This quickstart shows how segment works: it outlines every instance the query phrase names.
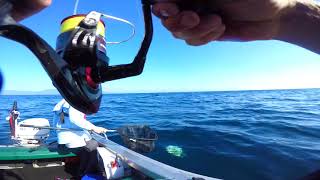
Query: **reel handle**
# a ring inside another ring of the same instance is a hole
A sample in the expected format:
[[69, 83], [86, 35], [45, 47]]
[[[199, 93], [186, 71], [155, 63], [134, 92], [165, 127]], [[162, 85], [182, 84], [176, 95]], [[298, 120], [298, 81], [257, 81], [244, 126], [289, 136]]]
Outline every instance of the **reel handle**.
[[151, 5], [149, 1], [147, 0], [142, 0], [142, 5], [145, 24], [145, 31], [144, 38], [141, 44], [141, 46], [139, 50], [132, 63], [128, 64], [118, 65], [105, 67], [103, 66], [98, 69], [98, 72], [95, 72], [91, 74], [92, 77], [95, 82], [103, 83], [104, 82], [120, 79], [135, 76], [140, 75], [143, 71], [147, 56], [148, 51], [152, 41], [153, 35], [153, 24], [151, 12]]
[[178, 6], [180, 10], [189, 10], [194, 11], [201, 15], [216, 14], [220, 14], [220, 12], [219, 8], [221, 4], [224, 4], [232, 1], [234, 0], [150, 0], [150, 2], [152, 5], [160, 2], [169, 2], [176, 3]]

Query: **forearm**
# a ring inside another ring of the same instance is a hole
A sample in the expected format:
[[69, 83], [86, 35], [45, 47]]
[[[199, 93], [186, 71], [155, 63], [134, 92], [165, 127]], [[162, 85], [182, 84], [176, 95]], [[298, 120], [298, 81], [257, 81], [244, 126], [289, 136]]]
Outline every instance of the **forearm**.
[[275, 39], [291, 43], [303, 47], [312, 51], [316, 53], [320, 54], [320, 4], [313, 0], [295, 0], [295, 3], [292, 9], [288, 11], [288, 13], [283, 16], [281, 20], [279, 32], [278, 36]]
[[77, 126], [83, 129], [90, 130], [88, 131], [94, 130], [95, 126], [95, 125], [90, 122], [86, 120], [81, 120], [83, 121], [78, 121], [74, 122]]

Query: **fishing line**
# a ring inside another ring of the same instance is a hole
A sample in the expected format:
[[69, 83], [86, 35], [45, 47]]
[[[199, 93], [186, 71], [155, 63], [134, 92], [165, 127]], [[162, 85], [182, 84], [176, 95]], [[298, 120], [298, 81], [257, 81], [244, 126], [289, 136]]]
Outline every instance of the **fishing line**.
[[76, 15], [77, 13], [78, 8], [79, 0], [76, 0], [74, 8], [73, 15]]

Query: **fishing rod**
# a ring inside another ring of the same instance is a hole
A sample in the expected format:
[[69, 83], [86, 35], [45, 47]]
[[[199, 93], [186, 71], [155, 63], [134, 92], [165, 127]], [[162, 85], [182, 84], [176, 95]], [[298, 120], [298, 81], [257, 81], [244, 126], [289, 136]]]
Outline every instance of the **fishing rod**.
[[[121, 137], [125, 145], [129, 148], [138, 152], [144, 152], [144, 153], [153, 151], [155, 147], [155, 142], [158, 138], [158, 137], [155, 131], [148, 126], [146, 125], [126, 125], [128, 126], [124, 126], [114, 129], [116, 130], [111, 130], [107, 129], [107, 132], [117, 132]], [[53, 130], [60, 131], [83, 131], [82, 129], [70, 128], [60, 128], [45, 126], [40, 126], [24, 124], [20, 124], [20, 127], [32, 128], [43, 129]], [[98, 137], [96, 136], [100, 135], [92, 130], [89, 130], [90, 134], [94, 136], [92, 137]], [[102, 133], [104, 137], [104, 139], [108, 139], [108, 137], [106, 133]]]
[[[82, 112], [86, 114], [92, 114], [98, 111], [101, 103], [102, 95], [102, 83], [134, 76], [140, 75], [143, 71], [147, 56], [148, 51], [153, 37], [153, 24], [151, 10], [152, 5], [162, 0], [141, 0], [144, 22], [144, 36], [139, 50], [131, 63], [127, 64], [113, 65], [109, 65], [110, 58], [107, 55], [105, 35], [106, 28], [102, 19], [113, 19], [128, 24], [134, 28], [133, 24], [126, 20], [110, 16], [99, 12], [93, 11], [85, 15], [81, 14], [70, 16], [64, 19], [61, 24], [61, 32], [57, 38], [56, 49], [52, 48], [47, 42], [30, 29], [18, 23], [13, 19], [11, 14], [13, 7], [22, 2], [19, 0], [0, 0], [0, 36], [15, 41], [24, 45], [35, 55], [50, 78], [53, 84], [59, 92], [70, 105]], [[193, 3], [200, 1], [190, 0], [185, 0], [177, 3], [183, 9], [195, 9], [196, 11], [209, 13], [217, 11], [217, 9], [208, 9], [208, 7], [214, 7], [212, 3], [222, 1], [203, 0], [202, 3]], [[74, 11], [76, 14], [79, 0], [77, 0]], [[129, 39], [134, 35], [134, 29], [133, 32]], [[128, 41], [126, 40], [120, 42]]]
[[[20, 124], [20, 127], [34, 128], [41, 129], [55, 130], [58, 131], [84, 131], [83, 129], [69, 128], [60, 128], [45, 126], [27, 125], [29, 124]], [[117, 132], [117, 130], [110, 130], [108, 128], [106, 132]], [[90, 130], [88, 131], [92, 131], [94, 130]]]
[[[158, 138], [158, 137], [154, 130], [149, 127], [150, 126], [144, 125], [126, 125], [128, 126], [124, 126], [114, 129], [106, 129], [107, 131], [106, 130], [107, 133], [118, 132], [120, 135], [128, 137], [134, 139], [143, 140], [148, 141], [146, 140], [151, 140], [151, 138], [139, 137], [135, 136], [135, 137], [132, 136], [139, 134], [139, 133], [142, 134], [142, 133], [147, 134], [146, 132], [150, 132], [154, 135], [153, 136], [152, 140], [157, 140]], [[61, 128], [45, 126], [40, 126], [25, 124], [21, 124], [18, 126], [23, 127], [31, 128], [44, 129], [60, 131], [84, 131], [83, 129], [73, 128]], [[87, 130], [90, 132], [95, 132], [92, 130]]]

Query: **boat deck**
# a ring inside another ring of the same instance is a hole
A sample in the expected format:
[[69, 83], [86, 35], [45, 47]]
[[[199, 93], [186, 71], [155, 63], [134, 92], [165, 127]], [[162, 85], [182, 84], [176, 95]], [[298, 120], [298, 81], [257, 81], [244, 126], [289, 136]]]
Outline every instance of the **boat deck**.
[[1, 146], [0, 157], [0, 161], [10, 161], [25, 160], [54, 159], [69, 157], [73, 157], [77, 155], [72, 153], [68, 153], [64, 154], [58, 152], [56, 146], [47, 146], [31, 147], [33, 148], [28, 147], [8, 146]]

